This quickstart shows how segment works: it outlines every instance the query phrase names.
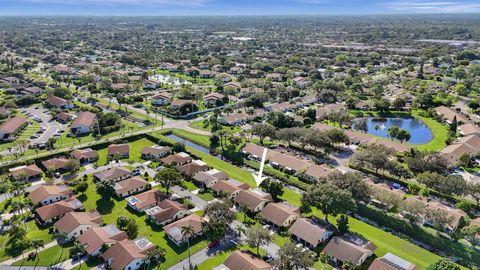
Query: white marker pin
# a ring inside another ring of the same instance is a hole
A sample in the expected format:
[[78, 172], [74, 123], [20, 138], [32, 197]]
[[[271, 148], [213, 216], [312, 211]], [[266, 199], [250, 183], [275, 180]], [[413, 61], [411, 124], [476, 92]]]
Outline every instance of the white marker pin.
[[263, 171], [268, 150], [267, 148], [264, 148], [262, 158], [260, 167], [258, 175], [255, 175], [253, 172], [252, 174], [256, 182], [257, 186], [258, 187], [266, 178], [267, 177], [262, 177]]

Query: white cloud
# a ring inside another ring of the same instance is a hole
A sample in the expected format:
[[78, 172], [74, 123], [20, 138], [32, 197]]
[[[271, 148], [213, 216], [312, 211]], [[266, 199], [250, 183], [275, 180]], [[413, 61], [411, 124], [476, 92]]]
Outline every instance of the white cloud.
[[428, 13], [459, 13], [480, 12], [480, 3], [463, 2], [443, 1], [402, 1], [400, 2], [393, 2], [383, 3], [382, 5], [391, 10], [399, 12], [405, 12]]
[[36, 3], [47, 3], [70, 4], [88, 4], [109, 5], [159, 5], [182, 6], [200, 6], [210, 0], [20, 0], [20, 1]]

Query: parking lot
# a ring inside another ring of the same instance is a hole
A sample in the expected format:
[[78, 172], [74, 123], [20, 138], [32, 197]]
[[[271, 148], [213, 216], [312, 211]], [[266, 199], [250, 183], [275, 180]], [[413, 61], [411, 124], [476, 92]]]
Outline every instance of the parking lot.
[[41, 107], [38, 106], [34, 107], [30, 107], [22, 110], [27, 116], [30, 120], [39, 123], [40, 129], [35, 134], [30, 137], [29, 142], [32, 144], [43, 144], [47, 142], [49, 138], [54, 137], [59, 137], [60, 133], [66, 130], [67, 126], [68, 125], [60, 123], [52, 118], [52, 116], [48, 110]]

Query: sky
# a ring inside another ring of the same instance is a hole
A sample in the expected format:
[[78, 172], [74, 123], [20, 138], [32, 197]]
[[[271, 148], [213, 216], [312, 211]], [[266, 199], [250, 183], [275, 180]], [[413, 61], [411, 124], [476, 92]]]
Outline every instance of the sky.
[[134, 16], [138, 15], [159, 16], [206, 15], [341, 15], [356, 15], [405, 13], [480, 13], [480, 0], [390, 0], [0, 0], [0, 15], [105, 15]]

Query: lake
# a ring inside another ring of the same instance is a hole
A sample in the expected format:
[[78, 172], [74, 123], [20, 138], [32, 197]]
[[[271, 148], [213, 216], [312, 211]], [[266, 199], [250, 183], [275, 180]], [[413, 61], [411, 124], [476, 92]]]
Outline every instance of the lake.
[[177, 85], [187, 84], [191, 84], [192, 83], [184, 79], [173, 76], [161, 74], [156, 74], [148, 77], [151, 79], [159, 81], [164, 84]]
[[[389, 138], [388, 133], [388, 128], [394, 126], [410, 131], [411, 138], [407, 143], [416, 144], [425, 144], [429, 142], [433, 139], [433, 135], [430, 129], [422, 120], [414, 118], [389, 118], [367, 117], [368, 134], [370, 134], [382, 137]], [[375, 129], [375, 126], [378, 126], [378, 129]]]

